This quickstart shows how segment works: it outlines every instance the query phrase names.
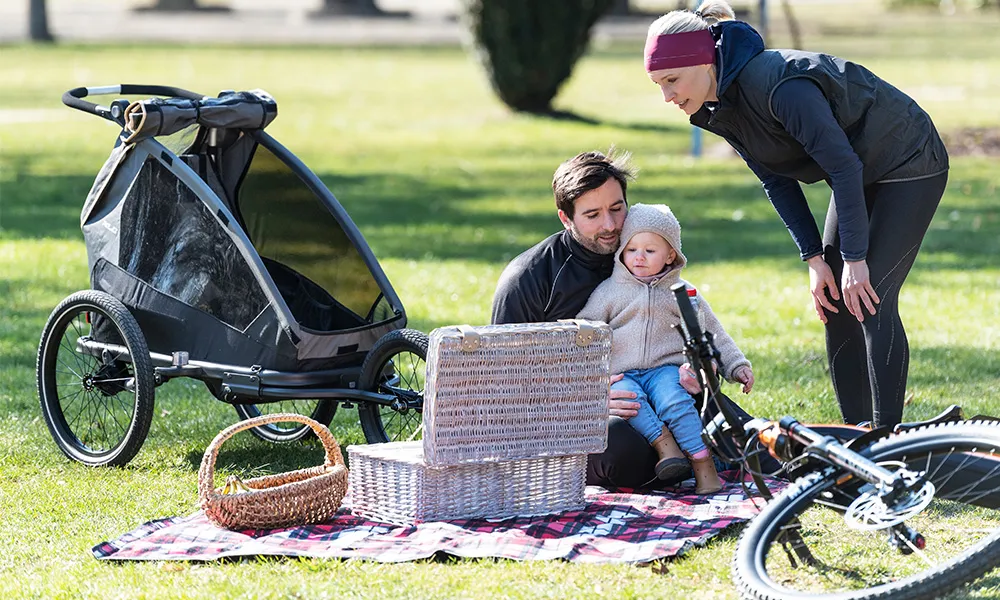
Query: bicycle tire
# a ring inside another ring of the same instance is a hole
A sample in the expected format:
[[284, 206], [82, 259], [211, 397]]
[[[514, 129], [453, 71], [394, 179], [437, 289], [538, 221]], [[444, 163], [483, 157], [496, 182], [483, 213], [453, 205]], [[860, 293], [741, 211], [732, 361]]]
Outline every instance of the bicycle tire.
[[[937, 489], [931, 504], [904, 522], [931, 536], [923, 549], [908, 548], [913, 554], [906, 555], [891, 544], [885, 531], [852, 534], [841, 515], [826, 509], [833, 505], [843, 506], [858, 493], [860, 484], [832, 466], [797, 480], [769, 503], [744, 531], [738, 543], [733, 565], [733, 577], [741, 597], [761, 600], [821, 599], [852, 600], [882, 599], [917, 600], [936, 598], [980, 577], [1000, 564], [1000, 424], [993, 422], [960, 422], [934, 425], [909, 431], [878, 441], [861, 453], [878, 463], [920, 466]], [[817, 565], [796, 565], [779, 540], [779, 533], [792, 529], [819, 558]], [[833, 581], [856, 586], [852, 589], [829, 589]], [[848, 545], [828, 542], [853, 535]], [[792, 573], [792, 569], [809, 568], [809, 573]], [[897, 571], [888, 572], [891, 563], [900, 563]], [[921, 556], [931, 561], [930, 566], [921, 564]], [[910, 541], [920, 545], [914, 536]]]
[[393, 395], [403, 401], [405, 408], [401, 410], [370, 402], [361, 402], [358, 408], [360, 421], [367, 444], [420, 439], [422, 423], [423, 398], [428, 340], [428, 336], [420, 331], [411, 329], [400, 329], [382, 336], [368, 353], [362, 366], [361, 389]]
[[[86, 290], [70, 295], [53, 310], [42, 333], [37, 356], [36, 371], [39, 400], [46, 424], [59, 449], [68, 457], [89, 466], [124, 466], [137, 454], [149, 433], [154, 405], [154, 370], [145, 339], [136, 320], [119, 300], [104, 292]], [[101, 358], [79, 350], [78, 341], [96, 337], [113, 346], [124, 346], [128, 351], [127, 361], [105, 350]]]

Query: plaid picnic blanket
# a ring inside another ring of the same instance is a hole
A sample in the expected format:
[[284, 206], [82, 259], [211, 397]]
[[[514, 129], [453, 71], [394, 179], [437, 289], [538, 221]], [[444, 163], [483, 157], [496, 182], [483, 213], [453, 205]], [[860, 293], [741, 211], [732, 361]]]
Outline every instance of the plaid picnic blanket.
[[[274, 556], [360, 558], [383, 562], [401, 562], [429, 557], [440, 552], [462, 557], [498, 557], [517, 560], [562, 559], [586, 563], [643, 563], [681, 554], [707, 541], [732, 524], [747, 520], [757, 513], [761, 498], [746, 498], [739, 483], [728, 483], [719, 493], [709, 496], [693, 495], [693, 481], [657, 492], [636, 493], [627, 489], [608, 490], [598, 487], [587, 487], [585, 509], [541, 517], [488, 520], [480, 519], [427, 523], [405, 527], [370, 521], [352, 515], [345, 505], [333, 520], [320, 524], [273, 530], [230, 531], [213, 526], [201, 511], [187, 516], [153, 520], [114, 540], [99, 544], [92, 549], [95, 558], [111, 560], [213, 560], [225, 557]], [[731, 481], [736, 473], [723, 473], [723, 477]]]

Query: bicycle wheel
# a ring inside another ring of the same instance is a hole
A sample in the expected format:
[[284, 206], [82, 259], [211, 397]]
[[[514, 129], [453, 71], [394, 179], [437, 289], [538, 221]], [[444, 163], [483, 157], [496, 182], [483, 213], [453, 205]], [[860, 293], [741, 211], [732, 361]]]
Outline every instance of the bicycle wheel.
[[[801, 478], [774, 499], [747, 527], [738, 544], [732, 572], [742, 597], [762, 599], [834, 598], [841, 600], [877, 598], [914, 600], [936, 598], [1000, 565], [1000, 423], [962, 422], [931, 426], [896, 435], [873, 444], [864, 454], [890, 470], [904, 468], [918, 473], [936, 489], [922, 501], [888, 514], [872, 508], [870, 522], [852, 523], [844, 515], [858, 516], [865, 504], [867, 486], [832, 467]], [[805, 562], [792, 546], [802, 543], [812, 556]]]
[[146, 342], [135, 319], [119, 300], [103, 292], [90, 290], [75, 293], [61, 302], [50, 315], [42, 334], [37, 357], [37, 381], [39, 398], [46, 425], [61, 451], [70, 458], [90, 466], [119, 466], [127, 464], [137, 453], [148, 434], [153, 412], [154, 394], [154, 371]]
[[420, 439], [422, 431], [422, 412], [428, 338], [426, 334], [413, 329], [403, 329], [390, 332], [378, 340], [366, 357], [362, 367], [361, 389], [393, 396], [396, 401], [391, 407], [363, 401], [359, 405], [359, 418], [367, 443], [379, 443]]
[[[338, 409], [336, 401], [327, 399], [321, 400], [310, 400], [290, 399], [261, 404], [233, 404], [234, 408], [242, 420], [264, 415], [280, 413], [294, 413], [308, 416], [328, 427]], [[250, 432], [259, 438], [269, 442], [280, 443], [292, 442], [304, 438], [312, 432], [310, 426], [295, 422], [278, 422], [251, 428]]]

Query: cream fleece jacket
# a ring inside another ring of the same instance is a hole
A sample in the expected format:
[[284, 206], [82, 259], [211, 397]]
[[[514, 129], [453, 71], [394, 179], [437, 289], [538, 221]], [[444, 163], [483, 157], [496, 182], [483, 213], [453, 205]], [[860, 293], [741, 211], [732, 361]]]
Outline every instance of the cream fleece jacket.
[[[687, 261], [681, 250], [680, 224], [667, 205], [636, 204], [630, 208], [624, 225], [612, 275], [597, 287], [577, 318], [607, 322], [613, 331], [611, 361], [612, 373], [619, 373], [633, 369], [646, 369], [667, 364], [681, 365], [685, 362], [683, 339], [680, 333], [671, 327], [681, 321], [680, 311], [670, 286], [682, 280], [680, 274]], [[628, 242], [636, 233], [652, 232], [664, 237], [677, 253], [675, 261], [660, 278], [647, 285], [632, 275], [621, 260], [621, 253]], [[734, 381], [732, 375], [738, 367], [751, 364], [724, 329], [705, 299], [699, 294], [698, 310], [703, 329], [712, 333], [722, 361], [721, 375], [727, 380]]]

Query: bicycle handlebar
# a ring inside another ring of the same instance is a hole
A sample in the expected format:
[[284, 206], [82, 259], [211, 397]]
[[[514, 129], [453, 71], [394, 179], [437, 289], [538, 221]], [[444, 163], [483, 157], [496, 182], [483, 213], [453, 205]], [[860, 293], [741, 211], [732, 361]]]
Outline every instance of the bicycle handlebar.
[[[703, 331], [694, 308], [688, 295], [687, 287], [682, 281], [671, 286], [671, 290], [674, 294], [682, 317], [680, 329], [685, 341], [685, 353], [694, 371], [699, 373], [705, 396], [704, 402], [714, 401], [720, 413], [729, 426], [729, 434], [742, 452], [745, 447], [748, 437], [744, 424], [728, 400], [721, 396], [719, 378], [712, 366], [716, 351], [712, 343], [711, 334]], [[771, 494], [760, 474], [760, 462], [754, 453], [744, 456], [759, 491], [769, 500]]]
[[116, 114], [115, 107], [109, 108], [82, 99], [89, 96], [117, 94], [126, 95], [150, 95], [198, 100], [205, 96], [180, 88], [154, 85], [120, 84], [118, 85], [90, 87], [78, 87], [65, 92], [62, 97], [62, 101], [66, 106], [102, 117], [121, 124], [122, 114]]
[[703, 333], [695, 310], [690, 300], [685, 283], [677, 283], [670, 287], [674, 294], [680, 310], [682, 319], [681, 324], [684, 328], [688, 341], [696, 343], [702, 339]]
[[702, 329], [695, 310], [689, 297], [686, 285], [682, 281], [671, 286], [681, 313], [681, 332], [685, 339], [685, 351], [695, 372], [702, 374], [703, 379], [701, 382], [706, 389], [707, 399], [714, 400], [736, 435], [737, 442], [742, 444], [745, 433], [741, 422], [729, 403], [719, 398], [719, 378], [713, 367], [713, 360], [717, 354], [712, 343], [711, 335]]

